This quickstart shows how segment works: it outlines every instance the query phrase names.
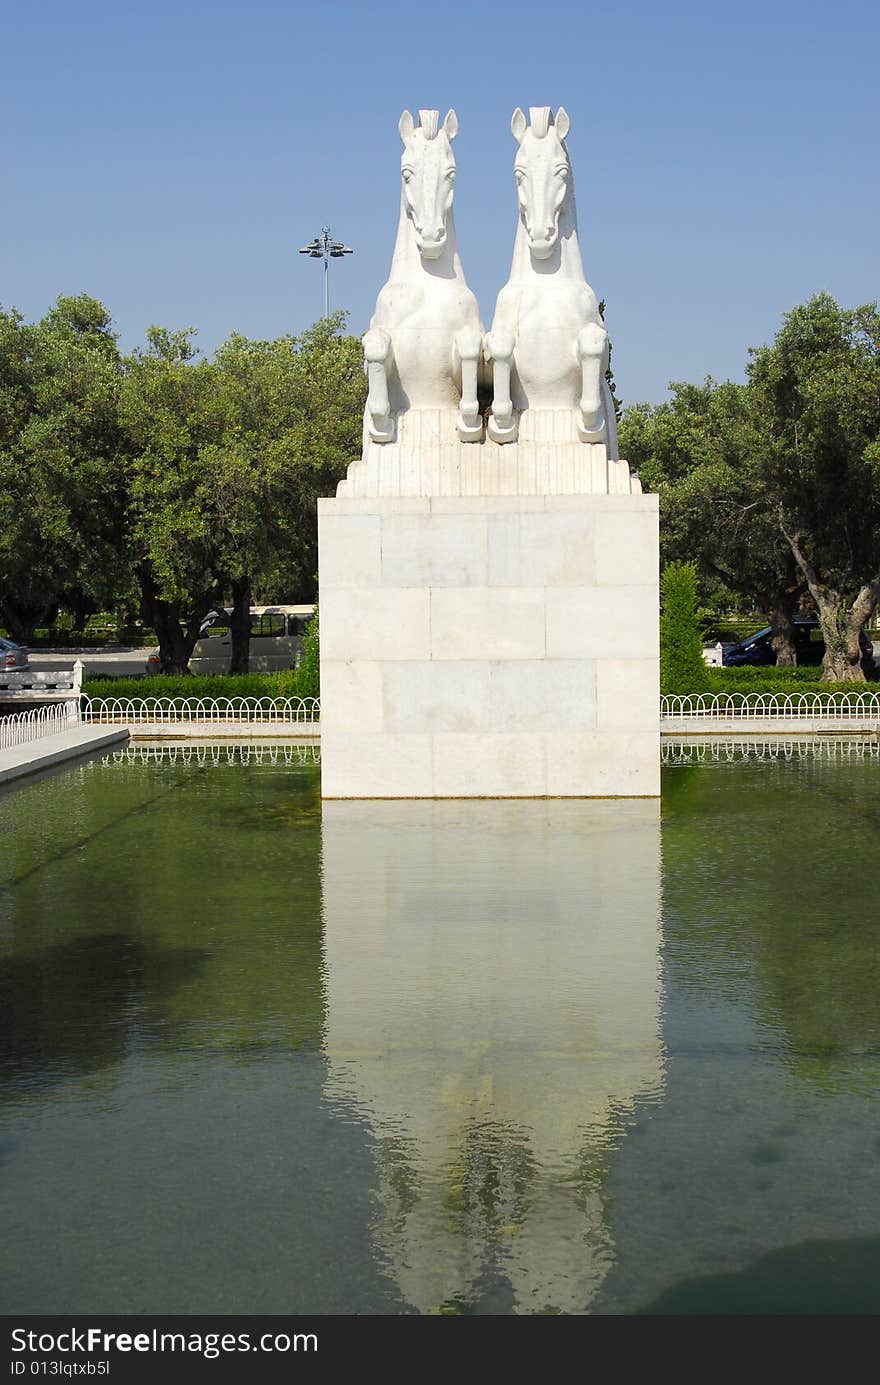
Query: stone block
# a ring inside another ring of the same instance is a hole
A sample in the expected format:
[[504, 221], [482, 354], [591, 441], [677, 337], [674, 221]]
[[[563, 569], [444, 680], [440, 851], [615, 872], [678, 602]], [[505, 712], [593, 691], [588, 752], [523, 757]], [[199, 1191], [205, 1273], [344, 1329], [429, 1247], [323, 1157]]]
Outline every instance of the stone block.
[[381, 583], [394, 587], [453, 587], [486, 585], [488, 568], [487, 543], [487, 519], [481, 514], [432, 514], [426, 515], [388, 515], [383, 517], [381, 533]]
[[600, 730], [618, 730], [659, 728], [659, 657], [628, 659], [601, 659], [596, 662], [596, 704], [599, 710], [597, 723]]
[[334, 498], [318, 498], [318, 509], [319, 523], [323, 523], [325, 516], [376, 514], [382, 516], [390, 514], [427, 514], [430, 510], [432, 501], [428, 497], [414, 496], [383, 496], [369, 497], [369, 502], [365, 506], [365, 498], [341, 496]]
[[548, 796], [625, 797], [655, 797], [660, 791], [659, 730], [605, 731], [548, 733], [545, 738], [546, 754], [546, 792]]
[[433, 796], [431, 737], [423, 734], [390, 734], [372, 735], [355, 730], [344, 733], [335, 731], [325, 733], [322, 726], [322, 795], [326, 798], [416, 798]]
[[429, 592], [427, 588], [398, 589], [382, 587], [350, 589], [321, 587], [321, 658], [332, 660], [386, 660], [425, 659], [430, 658]]
[[658, 585], [658, 519], [656, 509], [631, 512], [614, 510], [596, 513], [593, 534], [595, 562], [594, 580], [598, 586], [615, 586]]
[[522, 496], [511, 494], [477, 494], [471, 495], [464, 493], [460, 496], [433, 496], [429, 501], [432, 514], [481, 514], [496, 515], [500, 514], [541, 513], [547, 508], [548, 498], [543, 495]]
[[492, 516], [488, 528], [488, 581], [490, 586], [589, 586], [594, 580], [592, 517], [582, 512], [545, 511], [504, 513]]
[[433, 737], [433, 790], [436, 797], [540, 797], [545, 795], [545, 753], [543, 736], [538, 733], [513, 732], [504, 734], [484, 733], [476, 735], [438, 734]]
[[467, 660], [478, 656], [490, 660], [543, 658], [545, 650], [544, 590], [540, 588], [512, 588], [469, 587], [434, 589], [431, 593], [431, 657], [435, 660]]
[[323, 588], [328, 589], [336, 587], [377, 587], [381, 579], [381, 517], [377, 514], [339, 514], [327, 514], [322, 519], [321, 579]]
[[384, 665], [374, 660], [334, 660], [323, 658], [321, 665], [321, 737], [337, 732], [346, 733], [352, 730], [352, 709], [357, 709], [357, 727], [365, 734], [377, 734], [385, 729], [382, 672]]
[[619, 658], [638, 654], [647, 649], [653, 653], [656, 647], [659, 611], [655, 588], [643, 587], [567, 587], [548, 588], [546, 594], [547, 616], [547, 657], [564, 659], [579, 658]]
[[593, 729], [597, 724], [597, 687], [596, 664], [590, 660], [514, 660], [489, 664], [489, 726], [519, 732], [567, 729]]
[[444, 662], [388, 662], [382, 666], [382, 725], [389, 733], [484, 732], [493, 728], [489, 702], [490, 665], [482, 660]]

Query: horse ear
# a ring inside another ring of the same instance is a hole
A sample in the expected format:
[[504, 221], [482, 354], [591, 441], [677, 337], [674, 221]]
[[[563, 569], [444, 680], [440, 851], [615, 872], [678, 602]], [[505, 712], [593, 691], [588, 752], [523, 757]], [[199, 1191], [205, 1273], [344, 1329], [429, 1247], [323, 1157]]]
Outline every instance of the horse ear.
[[454, 109], [450, 109], [446, 116], [443, 124], [443, 128], [450, 142], [454, 139], [458, 131], [458, 123], [456, 113]]
[[559, 138], [564, 140], [569, 132], [570, 128], [570, 119], [564, 107], [560, 106], [556, 113], [554, 124]]
[[405, 109], [402, 113], [398, 125], [398, 129], [402, 140], [406, 141], [413, 133], [415, 127], [413, 118], [409, 110]]
[[511, 130], [517, 142], [521, 142], [527, 127], [526, 117], [521, 109], [517, 107], [514, 112], [511, 119]]

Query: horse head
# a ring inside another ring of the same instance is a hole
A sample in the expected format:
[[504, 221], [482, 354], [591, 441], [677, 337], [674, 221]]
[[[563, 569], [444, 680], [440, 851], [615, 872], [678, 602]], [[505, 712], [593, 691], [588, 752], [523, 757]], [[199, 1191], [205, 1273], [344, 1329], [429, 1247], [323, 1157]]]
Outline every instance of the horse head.
[[551, 255], [559, 237], [559, 219], [569, 186], [571, 166], [564, 140], [570, 128], [569, 118], [563, 106], [558, 108], [554, 122], [550, 107], [530, 108], [530, 124], [519, 107], [511, 118], [511, 130], [519, 145], [514, 168], [518, 191], [520, 214], [529, 242], [530, 251], [536, 259], [545, 260]]
[[456, 166], [451, 144], [457, 132], [457, 118], [454, 110], [449, 110], [441, 127], [438, 111], [420, 111], [418, 127], [408, 109], [403, 111], [398, 126], [404, 147], [401, 163], [403, 203], [407, 216], [412, 223], [418, 250], [424, 260], [435, 260], [441, 256], [447, 241], [447, 219], [452, 204]]

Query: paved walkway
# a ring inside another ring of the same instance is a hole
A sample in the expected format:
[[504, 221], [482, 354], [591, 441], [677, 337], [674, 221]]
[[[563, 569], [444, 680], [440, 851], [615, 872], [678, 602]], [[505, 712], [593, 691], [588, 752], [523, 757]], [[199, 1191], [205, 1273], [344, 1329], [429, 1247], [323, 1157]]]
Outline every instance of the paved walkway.
[[764, 735], [769, 736], [809, 734], [854, 735], [877, 734], [880, 730], [876, 716], [857, 718], [839, 718], [819, 715], [814, 717], [786, 717], [782, 714], [762, 717], [739, 716], [727, 718], [720, 716], [661, 717], [661, 737], [699, 736], [732, 737], [743, 735]]
[[11, 749], [0, 751], [0, 784], [79, 757], [111, 745], [127, 742], [130, 736], [127, 727], [80, 727], [58, 734], [31, 741]]
[[197, 741], [208, 740], [259, 741], [279, 742], [291, 740], [313, 742], [320, 740], [320, 723], [316, 721], [286, 721], [262, 722], [206, 720], [202, 721], [163, 721], [159, 722], [133, 721], [124, 723], [133, 740], [151, 740]]

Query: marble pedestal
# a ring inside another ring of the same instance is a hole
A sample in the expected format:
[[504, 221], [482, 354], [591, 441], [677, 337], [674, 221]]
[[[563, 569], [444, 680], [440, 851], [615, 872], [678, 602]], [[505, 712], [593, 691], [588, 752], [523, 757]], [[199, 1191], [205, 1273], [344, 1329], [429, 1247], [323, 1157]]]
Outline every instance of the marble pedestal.
[[348, 495], [343, 481], [338, 498], [319, 501], [322, 787], [324, 798], [410, 798], [655, 796], [659, 794], [658, 497], [637, 493]]

